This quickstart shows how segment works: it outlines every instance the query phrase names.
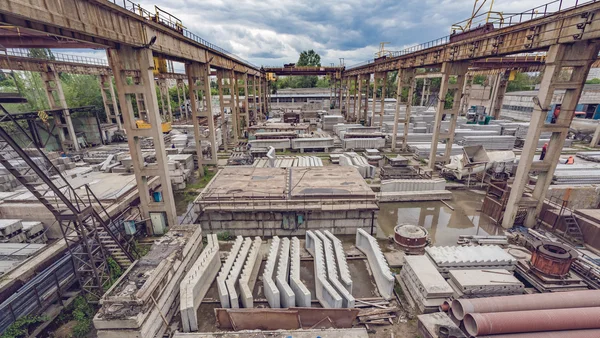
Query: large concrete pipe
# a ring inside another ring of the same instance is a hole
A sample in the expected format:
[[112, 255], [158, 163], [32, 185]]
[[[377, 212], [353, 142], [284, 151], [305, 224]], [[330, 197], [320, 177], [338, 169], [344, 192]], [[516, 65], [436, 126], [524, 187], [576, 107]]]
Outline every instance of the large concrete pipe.
[[559, 331], [543, 332], [521, 333], [509, 334], [478, 336], [478, 338], [596, 338], [600, 337], [600, 329], [590, 329], [588, 330], [575, 330]]
[[464, 319], [464, 325], [467, 332], [473, 336], [502, 334], [507, 333], [517, 333], [570, 330], [593, 329], [600, 329], [600, 307], [589, 307], [585, 308], [554, 309], [546, 310], [522, 311], [487, 313], [471, 313], [466, 315]]
[[462, 299], [454, 300], [451, 307], [456, 318], [460, 320], [464, 319], [465, 315], [469, 313], [482, 313], [535, 310], [569, 308], [594, 307], [600, 307], [600, 290], [587, 290], [583, 291], [579, 291], [552, 293], [547, 293], [527, 295], [522, 295], [482, 298], [476, 299]]

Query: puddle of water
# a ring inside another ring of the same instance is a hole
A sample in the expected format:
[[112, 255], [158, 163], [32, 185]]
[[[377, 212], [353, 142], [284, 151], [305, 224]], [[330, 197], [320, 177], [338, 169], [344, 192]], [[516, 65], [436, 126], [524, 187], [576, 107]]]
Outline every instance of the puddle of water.
[[453, 191], [453, 199], [447, 202], [456, 210], [452, 210], [441, 202], [411, 202], [389, 203], [380, 203], [380, 210], [378, 216], [378, 236], [392, 236], [394, 227], [399, 224], [413, 224], [423, 226], [428, 230], [432, 243], [439, 246], [455, 245], [459, 235], [495, 235], [502, 234], [502, 228], [493, 225], [491, 220], [479, 211], [483, 200], [484, 195], [477, 191]]

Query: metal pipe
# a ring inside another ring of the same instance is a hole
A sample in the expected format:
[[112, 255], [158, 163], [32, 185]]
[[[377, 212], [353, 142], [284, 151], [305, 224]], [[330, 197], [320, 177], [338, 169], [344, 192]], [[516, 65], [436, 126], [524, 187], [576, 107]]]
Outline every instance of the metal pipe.
[[577, 291], [554, 293], [492, 297], [476, 299], [459, 299], [452, 302], [452, 310], [457, 319], [463, 320], [468, 313], [485, 313], [498, 312], [521, 311], [552, 309], [578, 308], [587, 307], [600, 307], [600, 290], [585, 290], [583, 291]]
[[473, 336], [502, 334], [507, 333], [517, 333], [570, 330], [591, 329], [600, 329], [600, 307], [589, 307], [585, 308], [574, 308], [525, 311], [499, 312], [493, 313], [470, 313], [465, 316], [464, 321], [464, 325], [467, 332]]
[[595, 338], [600, 337], [600, 330], [596, 329], [590, 329], [588, 330], [573, 330], [544, 332], [522, 333], [511, 334], [507, 334], [484, 336], [478, 336], [478, 338]]

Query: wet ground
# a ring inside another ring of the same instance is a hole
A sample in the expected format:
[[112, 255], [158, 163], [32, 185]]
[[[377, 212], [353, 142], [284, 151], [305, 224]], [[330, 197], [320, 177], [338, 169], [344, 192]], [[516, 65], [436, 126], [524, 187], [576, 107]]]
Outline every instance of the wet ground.
[[484, 191], [468, 190], [454, 190], [453, 199], [446, 202], [455, 209], [453, 210], [441, 202], [411, 202], [389, 203], [380, 203], [380, 210], [378, 216], [378, 237], [392, 236], [394, 227], [400, 224], [413, 224], [425, 227], [429, 232], [432, 244], [440, 246], [455, 245], [459, 235], [493, 235], [502, 234], [502, 229], [494, 225], [491, 220], [480, 212], [484, 195]]

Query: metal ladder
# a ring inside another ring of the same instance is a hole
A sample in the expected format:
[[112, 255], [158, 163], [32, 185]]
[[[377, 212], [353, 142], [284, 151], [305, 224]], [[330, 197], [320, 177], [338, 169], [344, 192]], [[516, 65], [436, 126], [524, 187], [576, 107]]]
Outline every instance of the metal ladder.
[[[111, 282], [106, 252], [123, 268], [128, 268], [135, 259], [123, 244], [123, 238], [117, 234], [116, 225], [89, 187], [85, 186], [85, 194], [79, 194], [62, 175], [45, 152], [38, 148], [15, 118], [0, 105], [0, 110], [4, 114], [0, 116], [0, 164], [26, 188], [32, 195], [54, 215], [58, 222], [75, 264], [77, 276], [83, 289], [99, 298], [104, 292], [104, 288]], [[99, 212], [105, 213], [102, 217]]]

